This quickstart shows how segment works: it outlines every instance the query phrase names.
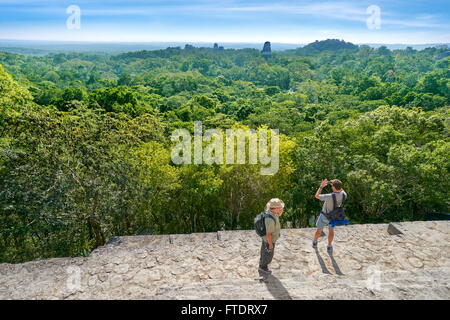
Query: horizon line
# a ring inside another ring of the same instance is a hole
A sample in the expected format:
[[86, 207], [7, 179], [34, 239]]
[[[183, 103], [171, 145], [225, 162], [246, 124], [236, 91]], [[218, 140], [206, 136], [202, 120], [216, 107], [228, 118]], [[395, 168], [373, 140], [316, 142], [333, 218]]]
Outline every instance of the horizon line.
[[[227, 44], [225, 43], [234, 44], [260, 44], [265, 42], [239, 41], [232, 42], [228, 41], [196, 41], [176, 40], [158, 41], [154, 40], [146, 41], [128, 41], [92, 40], [64, 40], [32, 39], [0, 39], [0, 41], [35, 41], [56, 42], [79, 43], [113, 43], [117, 44], [122, 43], [133, 44], [156, 43], [183, 43], [187, 44], [194, 43], [208, 43]], [[450, 44], [450, 42], [435, 42], [413, 43], [403, 43], [399, 42], [395, 43], [391, 42], [355, 42], [347, 41], [343, 39], [335, 38], [328, 38], [321, 40], [317, 39], [311, 42], [281, 42], [266, 40], [271, 43], [291, 45], [296, 45], [300, 44], [302, 45], [312, 43], [316, 41], [335, 40], [341, 40], [350, 43], [363, 45], [372, 44], [402, 45], [431, 45]]]

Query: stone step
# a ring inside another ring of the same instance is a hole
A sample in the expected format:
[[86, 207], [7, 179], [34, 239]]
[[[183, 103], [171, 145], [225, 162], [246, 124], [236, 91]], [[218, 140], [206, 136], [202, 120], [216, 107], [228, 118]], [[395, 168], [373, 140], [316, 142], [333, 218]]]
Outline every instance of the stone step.
[[[450, 249], [450, 221], [430, 221], [426, 222], [405, 222], [393, 224], [402, 234], [390, 234], [388, 224], [376, 224], [343, 226], [336, 229], [333, 256], [328, 255], [326, 248], [326, 238], [320, 238], [317, 250], [310, 247], [314, 228], [296, 229], [283, 229], [281, 238], [277, 241], [274, 258], [270, 266], [274, 276], [266, 283], [259, 283], [257, 270], [261, 240], [253, 230], [223, 231], [211, 233], [114, 237], [108, 244], [93, 251], [88, 257], [64, 258], [37, 260], [19, 264], [0, 264], [0, 299], [213, 299], [372, 299], [412, 299], [419, 297], [426, 299], [450, 299]], [[381, 289], [376, 285], [381, 282]]]

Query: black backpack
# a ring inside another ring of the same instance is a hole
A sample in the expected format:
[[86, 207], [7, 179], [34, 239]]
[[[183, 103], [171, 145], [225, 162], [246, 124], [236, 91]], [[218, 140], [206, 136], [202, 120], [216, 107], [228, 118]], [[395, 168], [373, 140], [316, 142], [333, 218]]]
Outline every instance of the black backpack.
[[338, 207], [337, 205], [336, 196], [334, 192], [332, 193], [333, 203], [333, 210], [327, 213], [324, 213], [324, 214], [329, 221], [338, 220], [343, 220], [345, 217], [345, 212], [343, 207], [342, 207], [346, 199], [346, 195], [344, 193], [341, 205], [341, 206]]
[[265, 218], [268, 217], [272, 219], [276, 224], [276, 221], [274, 217], [269, 214], [265, 212], [263, 212], [255, 217], [254, 221], [254, 225], [256, 233], [261, 237], [265, 236], [266, 234]]

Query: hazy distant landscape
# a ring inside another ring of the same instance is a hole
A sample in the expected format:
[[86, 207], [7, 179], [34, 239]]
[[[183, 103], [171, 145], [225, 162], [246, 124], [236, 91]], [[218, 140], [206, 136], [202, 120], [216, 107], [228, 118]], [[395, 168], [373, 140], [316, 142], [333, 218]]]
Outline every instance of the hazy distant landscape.
[[[73, 52], [121, 53], [133, 51], [166, 49], [168, 47], [179, 47], [183, 48], [187, 43], [196, 47], [213, 47], [214, 43], [204, 42], [105, 42], [88, 42], [66, 41], [48, 41], [26, 40], [0, 40], [0, 51], [30, 55], [44, 55], [48, 53], [55, 53], [62, 52], [66, 53]], [[429, 47], [444, 46], [450, 44], [389, 44], [361, 43], [361, 45], [368, 45], [375, 48], [385, 46], [391, 50], [399, 49], [403, 49], [410, 47], [416, 50], [421, 50]], [[218, 43], [226, 49], [241, 49], [245, 48], [262, 49], [263, 43], [249, 43], [243, 42], [227, 43]], [[305, 46], [306, 42], [297, 44], [271, 42], [272, 51], [280, 51], [290, 49], [294, 49]]]

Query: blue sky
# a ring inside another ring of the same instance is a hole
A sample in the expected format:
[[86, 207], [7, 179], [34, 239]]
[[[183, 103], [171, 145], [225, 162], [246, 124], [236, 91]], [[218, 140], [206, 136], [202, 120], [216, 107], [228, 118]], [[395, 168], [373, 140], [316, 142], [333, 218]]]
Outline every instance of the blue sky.
[[[357, 43], [401, 43], [410, 44], [433, 43], [450, 43], [450, 1], [436, 0], [329, 1], [313, 0], [292, 1], [264, 0], [159, 0], [111, 0], [107, 1], [93, 0], [26, 0], [22, 1], [0, 0], [0, 39], [40, 40], [145, 42], [154, 41], [211, 42], [261, 42], [268, 41], [286, 43], [305, 43], [330, 38], [336, 38]], [[77, 5], [80, 9], [80, 29], [69, 29], [66, 24], [70, 15], [66, 11], [70, 5]], [[374, 14], [366, 12], [369, 6], [377, 6], [380, 10], [380, 23], [375, 25], [366, 22]]]

